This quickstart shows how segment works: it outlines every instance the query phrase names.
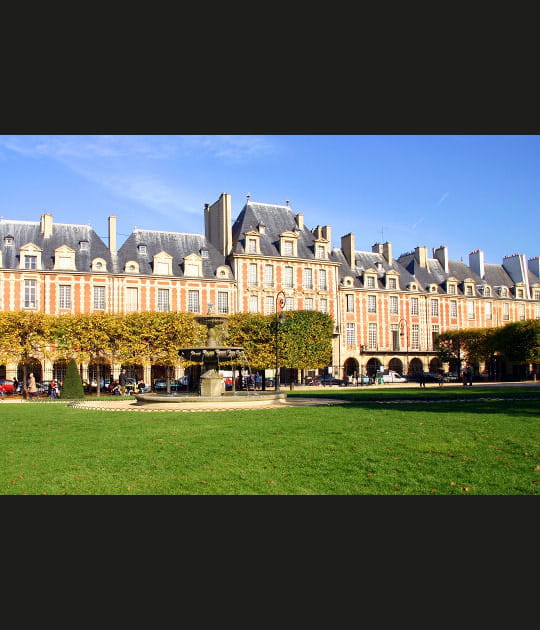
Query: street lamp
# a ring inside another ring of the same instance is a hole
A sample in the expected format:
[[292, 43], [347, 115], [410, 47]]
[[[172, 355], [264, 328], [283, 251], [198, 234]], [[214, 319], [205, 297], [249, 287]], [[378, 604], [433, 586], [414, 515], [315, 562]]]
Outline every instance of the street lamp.
[[[398, 326], [400, 329], [400, 337], [405, 336], [406, 348], [406, 366], [405, 375], [408, 375], [409, 370], [408, 351], [408, 323], [406, 319], [403, 318], [398, 321]], [[402, 324], [404, 329], [407, 331], [403, 333]]]
[[284, 309], [285, 301], [285, 295], [284, 291], [279, 291], [276, 296], [275, 321], [275, 390], [276, 392], [280, 391], [279, 361], [278, 335], [279, 333], [279, 324], [280, 320], [283, 320], [285, 316], [283, 310], [278, 314], [278, 308]]

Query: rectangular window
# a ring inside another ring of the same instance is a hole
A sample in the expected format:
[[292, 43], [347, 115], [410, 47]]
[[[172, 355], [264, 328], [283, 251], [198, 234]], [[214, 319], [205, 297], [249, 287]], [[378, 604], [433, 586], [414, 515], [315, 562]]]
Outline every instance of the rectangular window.
[[[191, 263], [187, 263], [185, 266], [185, 276], [194, 277], [199, 276], [199, 265]], [[168, 263], [158, 263], [159, 267], [157, 272], [163, 274], [168, 274]]]
[[395, 352], [399, 352], [400, 350], [399, 335], [399, 330], [398, 325], [394, 324], [391, 327], [392, 346], [392, 350]]
[[367, 287], [370, 288], [375, 288], [375, 278], [372, 276], [368, 276], [367, 279]]
[[134, 312], [138, 311], [138, 287], [127, 287], [125, 295], [126, 303], [126, 312]]
[[254, 295], [250, 295], [249, 297], [248, 308], [250, 313], [257, 313], [259, 310], [258, 300], [258, 296]]
[[503, 320], [509, 320], [509, 305], [506, 301], [504, 304], [503, 302], [503, 309], [502, 307], [503, 313]]
[[251, 263], [249, 264], [248, 273], [248, 285], [251, 286], [257, 286], [258, 282], [257, 264], [255, 263]]
[[355, 346], [356, 344], [356, 330], [355, 323], [348, 322], [346, 325], [346, 342], [348, 346]]
[[313, 289], [313, 270], [310, 268], [305, 268], [303, 274], [303, 281], [304, 289]]
[[450, 317], [457, 318], [457, 301], [455, 300], [451, 300], [450, 303]]
[[411, 349], [415, 350], [419, 350], [419, 325], [417, 324], [412, 324], [411, 329]]
[[524, 304], [520, 304], [518, 308], [519, 308], [519, 320], [525, 320], [525, 306]]
[[540, 300], [540, 291], [536, 291], [535, 289], [533, 296], [534, 294], [534, 300]]
[[218, 290], [217, 297], [218, 309], [218, 313], [223, 314], [229, 313], [229, 303], [228, 298], [229, 294], [226, 292], [219, 292]]
[[439, 335], [439, 325], [433, 325], [432, 328], [432, 347], [434, 350], [437, 346], [437, 342]]
[[282, 255], [285, 256], [292, 256], [293, 254], [293, 245], [292, 241], [284, 241], [283, 244], [283, 251]]
[[200, 313], [199, 295], [199, 291], [195, 290], [188, 290], [188, 312], [196, 313]]
[[264, 305], [264, 314], [269, 315], [267, 314], [271, 314], [275, 312], [275, 301], [273, 296], [265, 296]]
[[467, 303], [467, 309], [468, 319], [474, 319], [475, 317], [475, 304], [473, 300], [468, 300]]
[[323, 313], [327, 313], [328, 311], [328, 300], [323, 298], [324, 299], [320, 299], [319, 304], [319, 311]]
[[390, 277], [392, 278], [388, 278], [388, 289], [393, 290], [395, 290], [397, 287], [397, 283], [396, 278]]
[[376, 350], [377, 348], [377, 324], [374, 323], [370, 323], [368, 329], [368, 348], [372, 350]]
[[71, 309], [71, 285], [59, 285], [58, 302], [58, 309]]
[[320, 259], [324, 259], [325, 257], [325, 247], [321, 245], [318, 245], [316, 249], [316, 257]]
[[368, 312], [371, 313], [375, 313], [377, 312], [376, 303], [376, 296], [374, 295], [368, 295]]
[[352, 294], [346, 294], [346, 312], [350, 313], [354, 312], [354, 295]]
[[522, 299], [523, 297], [523, 289], [518, 289], [517, 292], [517, 298], [518, 298]]
[[418, 307], [419, 302], [417, 297], [413, 297], [410, 304], [411, 308], [411, 315], [418, 315], [419, 310]]
[[[155, 273], [162, 275], [170, 275], [170, 264], [167, 262], [156, 261]], [[186, 270], [185, 275], [192, 276], [198, 276], [198, 268], [196, 265], [188, 264], [186, 266]]]
[[536, 319], [540, 319], [540, 304], [536, 304], [538, 305], [535, 305], [535, 317]]
[[25, 255], [24, 258], [24, 268], [27, 269], [36, 269], [37, 267], [37, 256], [31, 255]]
[[24, 281], [24, 308], [37, 308], [37, 281], [28, 279]]
[[292, 288], [293, 286], [293, 268], [289, 266], [288, 266], [284, 268], [283, 285], [284, 287], [288, 288]]
[[466, 296], [472, 296], [473, 294], [473, 290], [472, 286], [468, 285], [466, 285], [466, 289], [465, 292]]
[[314, 307], [313, 298], [305, 298], [304, 303], [304, 310], [313, 310]]
[[431, 314], [434, 318], [439, 316], [439, 301], [435, 299], [431, 299]]
[[256, 248], [256, 239], [254, 239], [250, 238], [249, 240], [248, 238], [248, 243], [247, 252], [250, 253], [256, 253], [257, 249]]
[[492, 318], [492, 302], [486, 302], [485, 305], [485, 318], [491, 320]]
[[274, 283], [273, 266], [271, 265], [265, 265], [264, 270], [264, 286], [267, 287], [272, 287]]
[[454, 284], [449, 284], [448, 287], [448, 294], [453, 295], [457, 294], [456, 293], [456, 285]]
[[[169, 289], [164, 289], [158, 288], [157, 304], [157, 308], [158, 312], [167, 312], [170, 310], [169, 301]], [[194, 311], [197, 312], [199, 311]]]
[[399, 314], [398, 297], [396, 296], [390, 296], [389, 299], [389, 310], [390, 314]]
[[285, 299], [285, 303], [283, 309], [283, 310], [288, 311], [292, 311], [294, 308], [294, 301], [292, 297], [286, 297]]
[[319, 270], [319, 290], [327, 290], [327, 275], [326, 270]]
[[93, 310], [105, 310], [105, 286], [93, 286]]

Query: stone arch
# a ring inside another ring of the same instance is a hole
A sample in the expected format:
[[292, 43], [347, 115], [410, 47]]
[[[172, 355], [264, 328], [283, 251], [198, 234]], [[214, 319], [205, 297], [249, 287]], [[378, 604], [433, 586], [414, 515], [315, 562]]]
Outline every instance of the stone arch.
[[403, 362], [397, 357], [393, 357], [389, 362], [388, 367], [389, 369], [394, 371], [401, 375], [403, 374]]
[[435, 357], [430, 360], [429, 365], [429, 371], [432, 373], [437, 373], [441, 371], [442, 369], [442, 364], [439, 358]]
[[43, 377], [43, 372], [42, 365], [40, 360], [34, 357], [29, 357], [28, 362], [27, 360], [23, 366], [23, 362], [18, 363], [17, 372], [17, 378], [21, 383], [24, 382], [24, 374], [26, 370], [26, 379], [30, 373], [33, 373], [35, 378], [36, 382], [40, 382]]
[[375, 357], [373, 357], [367, 362], [366, 367], [366, 374], [370, 377], [374, 379], [376, 375], [381, 364], [380, 360]]
[[421, 359], [417, 357], [415, 357], [410, 361], [409, 368], [409, 372], [413, 374], [415, 373], [422, 372], [424, 371], [424, 367]]
[[354, 357], [350, 357], [345, 360], [344, 365], [344, 375], [346, 376], [358, 374], [359, 370], [359, 363]]

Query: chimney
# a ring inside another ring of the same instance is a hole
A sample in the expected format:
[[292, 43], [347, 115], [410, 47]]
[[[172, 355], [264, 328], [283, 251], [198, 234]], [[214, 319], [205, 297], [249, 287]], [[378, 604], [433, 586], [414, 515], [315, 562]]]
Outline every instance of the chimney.
[[53, 219], [53, 214], [42, 213], [40, 223], [40, 231], [44, 238], [48, 238], [52, 235]]
[[378, 243], [376, 243], [372, 245], [372, 253], [382, 254], [383, 252], [383, 248], [382, 244]]
[[205, 235], [207, 239], [222, 255], [227, 256], [231, 253], [232, 247], [231, 200], [231, 194], [226, 193], [222, 193], [217, 201], [213, 205], [205, 204], [204, 214], [205, 222]]
[[415, 257], [419, 265], [423, 268], [427, 268], [427, 247], [425, 246], [419, 246], [415, 248]]
[[514, 253], [513, 255], [505, 256], [503, 260], [503, 266], [505, 270], [511, 278], [514, 284], [524, 283], [527, 297], [529, 294], [529, 285], [526, 262], [524, 254]]
[[481, 279], [485, 279], [485, 273], [484, 252], [479, 249], [469, 253], [469, 266]]
[[449, 268], [448, 249], [445, 245], [441, 245], [438, 249], [433, 248], [433, 257], [437, 259], [440, 263], [445, 273], [449, 273]]
[[327, 225], [322, 227], [322, 234], [323, 238], [327, 239], [331, 248], [332, 244], [332, 230], [331, 226]]
[[393, 265], [393, 261], [392, 244], [389, 242], [387, 242], [383, 244], [382, 248], [382, 252], [384, 257], [389, 265]]
[[117, 218], [114, 214], [108, 217], [109, 235], [109, 249], [111, 254], [117, 253]]
[[529, 259], [528, 264], [528, 269], [534, 274], [538, 277], [540, 277], [540, 256], [539, 256]]
[[353, 269], [355, 268], [355, 237], [353, 233], [350, 233], [341, 237], [341, 248], [343, 252], [345, 258], [349, 266]]
[[298, 213], [296, 216], [296, 220], [298, 228], [301, 230], [305, 229], [304, 228], [304, 217], [303, 213]]

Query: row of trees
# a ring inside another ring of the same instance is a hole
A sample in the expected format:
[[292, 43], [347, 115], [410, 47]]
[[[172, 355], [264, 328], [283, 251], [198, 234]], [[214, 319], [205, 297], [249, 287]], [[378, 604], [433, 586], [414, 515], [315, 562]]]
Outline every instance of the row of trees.
[[452, 369], [459, 370], [464, 360], [474, 365], [480, 362], [490, 362], [499, 356], [514, 365], [527, 365], [533, 363], [540, 363], [540, 320], [527, 320], [510, 323], [502, 327], [475, 329], [465, 329], [441, 333], [438, 338], [437, 348], [440, 359], [444, 362], [448, 361]]
[[[147, 363], [172, 367], [181, 363], [178, 350], [183, 347], [204, 346], [208, 329], [189, 313], [169, 313], [143, 312], [126, 315], [97, 314], [64, 315], [56, 316], [33, 312], [0, 312], [0, 363], [21, 362], [23, 366], [23, 382], [26, 383], [26, 368], [35, 356], [58, 361], [74, 359], [78, 362], [92, 362], [98, 364], [108, 361], [126, 366]], [[278, 321], [274, 315], [238, 314], [229, 316], [220, 332], [222, 344], [244, 347], [251, 369], [256, 370], [273, 367], [275, 358], [275, 346], [277, 338], [281, 366], [297, 369], [313, 369], [325, 367], [331, 362], [333, 321], [327, 314], [310, 311], [287, 311], [283, 320]], [[191, 363], [183, 362], [186, 367]]]

